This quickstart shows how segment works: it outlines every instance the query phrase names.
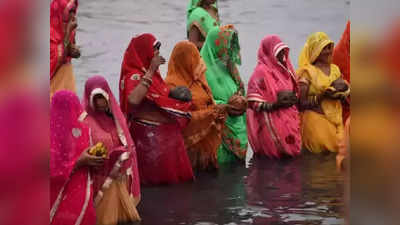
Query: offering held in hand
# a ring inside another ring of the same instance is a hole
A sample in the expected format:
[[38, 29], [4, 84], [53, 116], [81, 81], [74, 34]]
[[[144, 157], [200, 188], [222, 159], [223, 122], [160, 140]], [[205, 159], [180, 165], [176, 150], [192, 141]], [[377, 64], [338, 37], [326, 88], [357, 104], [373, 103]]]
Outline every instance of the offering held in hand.
[[103, 158], [107, 157], [107, 150], [103, 143], [101, 142], [97, 143], [96, 145], [89, 149], [88, 153], [91, 155], [101, 157], [105, 157]]

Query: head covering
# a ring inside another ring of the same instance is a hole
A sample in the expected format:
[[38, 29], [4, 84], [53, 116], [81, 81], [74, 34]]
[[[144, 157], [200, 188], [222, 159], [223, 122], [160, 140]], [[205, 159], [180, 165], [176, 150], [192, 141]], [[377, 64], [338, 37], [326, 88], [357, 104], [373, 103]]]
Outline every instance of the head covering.
[[[290, 76], [294, 79], [296, 79], [295, 75], [295, 71], [292, 65], [291, 61], [289, 57], [289, 48], [286, 44], [282, 42], [279, 36], [275, 35], [271, 35], [265, 37], [261, 42], [258, 52], [258, 64], [264, 64], [269, 71], [277, 75], [282, 73]], [[284, 53], [284, 60], [286, 65], [282, 65], [279, 61], [277, 57], [282, 50]]]
[[[225, 25], [227, 26], [216, 27], [211, 30], [207, 36], [205, 43], [201, 51], [201, 55], [207, 66], [207, 77], [208, 83], [212, 83], [209, 79], [214, 79], [218, 76], [222, 76], [227, 75], [231, 77], [238, 87], [237, 91], [244, 95], [244, 85], [240, 77], [240, 75], [236, 65], [241, 65], [240, 47], [239, 43], [238, 34], [237, 30], [231, 25]], [[230, 71], [228, 61], [232, 62], [232, 74]]]
[[[291, 91], [298, 92], [297, 84], [294, 70], [289, 57], [289, 47], [276, 35], [271, 35], [265, 37], [261, 42], [258, 52], [258, 63], [252, 75], [248, 84], [248, 93], [247, 97], [249, 101], [262, 102], [276, 102], [279, 91]], [[253, 150], [257, 153], [261, 152], [271, 158], [279, 158], [284, 155], [295, 156], [300, 154], [301, 143], [301, 139], [299, 131], [299, 118], [296, 106], [269, 113], [265, 112], [257, 112], [251, 109], [247, 110], [247, 124], [249, 135], [249, 140]], [[284, 58], [286, 66], [282, 65], [278, 60], [277, 55], [284, 50]]]
[[339, 67], [343, 76], [344, 79], [348, 82], [350, 82], [350, 21], [348, 21], [346, 27], [346, 28], [340, 40], [336, 46], [333, 53], [333, 63]]
[[76, 162], [81, 154], [89, 145], [89, 128], [78, 120], [83, 111], [78, 97], [73, 93], [69, 91], [57, 91], [52, 98], [50, 110], [50, 178], [51, 176], [50, 184], [51, 194], [50, 199], [51, 207], [53, 207], [57, 197], [62, 191], [62, 189], [71, 176], [71, 174]]
[[[129, 153], [129, 162], [124, 164], [123, 167], [132, 168], [133, 175], [133, 185], [131, 185], [133, 194], [136, 198], [140, 193], [139, 174], [138, 175], [136, 152], [134, 143], [132, 139], [124, 116], [106, 80], [101, 76], [92, 76], [86, 81], [85, 85], [85, 89], [83, 103], [85, 109], [89, 116], [95, 119], [97, 123], [101, 126], [105, 126], [107, 125], [102, 123], [108, 116], [103, 112], [97, 112], [94, 107], [94, 96], [98, 94], [102, 95], [107, 101], [110, 109], [113, 116], [116, 129], [121, 142], [126, 148]], [[110, 152], [113, 149], [109, 149]]]
[[325, 47], [330, 44], [334, 44], [334, 42], [330, 39], [326, 33], [322, 32], [317, 32], [310, 35], [307, 40], [299, 57], [299, 67], [301, 67], [309, 65], [313, 63], [317, 59], [324, 47]]
[[[187, 8], [187, 17], [189, 18], [191, 14], [196, 8], [200, 7], [201, 4], [203, 0], [190, 0]], [[217, 10], [218, 10], [217, 3], [218, 1], [211, 5]]]
[[215, 18], [211, 15], [210, 15], [208, 11], [201, 7], [202, 0], [191, 0], [189, 3], [187, 10], [187, 35], [189, 35], [189, 33], [190, 29], [194, 26], [198, 28], [204, 38], [206, 38], [206, 37], [208, 33], [211, 29], [220, 25], [218, 16], [218, 12], [217, 3], [213, 4], [212, 5], [212, 6], [217, 13], [217, 18]]
[[[57, 62], [60, 60], [60, 56], [64, 55], [65, 24], [67, 24], [71, 10], [76, 14], [78, 6], [78, 0], [51, 0], [50, 11], [50, 53], [55, 52], [52, 54], [50, 54], [50, 79], [55, 75]], [[71, 32], [69, 39], [73, 44], [75, 41], [75, 32]], [[67, 57], [65, 62], [70, 62], [72, 57]]]
[[[151, 34], [142, 34], [132, 39], [125, 53], [121, 68], [120, 85], [120, 98], [121, 108], [124, 113], [128, 113], [129, 109], [128, 96], [132, 91], [140, 82], [141, 77], [143, 76], [150, 67], [151, 61], [154, 56], [154, 45], [158, 40]], [[153, 102], [162, 109], [177, 116], [188, 116], [187, 110], [191, 103], [185, 103], [168, 97], [170, 90], [160, 75], [159, 71], [156, 71], [152, 78], [152, 84], [148, 90], [145, 98]]]
[[200, 69], [201, 65], [205, 65], [201, 58], [198, 50], [194, 44], [188, 41], [182, 41], [177, 43], [172, 52], [169, 60], [168, 69], [168, 74], [165, 81], [169, 84], [172, 83], [176, 86], [185, 86], [189, 88], [196, 82], [199, 82], [202, 86], [204, 88], [211, 93], [211, 91], [208, 86], [205, 76], [205, 72]]

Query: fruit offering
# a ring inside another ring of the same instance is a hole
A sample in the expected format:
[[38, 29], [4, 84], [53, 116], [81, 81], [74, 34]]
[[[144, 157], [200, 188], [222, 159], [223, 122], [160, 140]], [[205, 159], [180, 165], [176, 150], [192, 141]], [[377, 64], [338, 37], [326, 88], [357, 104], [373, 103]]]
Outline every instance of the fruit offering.
[[101, 142], [99, 142], [88, 151], [89, 154], [94, 156], [103, 157], [105, 158], [107, 155], [107, 150], [103, 143]]

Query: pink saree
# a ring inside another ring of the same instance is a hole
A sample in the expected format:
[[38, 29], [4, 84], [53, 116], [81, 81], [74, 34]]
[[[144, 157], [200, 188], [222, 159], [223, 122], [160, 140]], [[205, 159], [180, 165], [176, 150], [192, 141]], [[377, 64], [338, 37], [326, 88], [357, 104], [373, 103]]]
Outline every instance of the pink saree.
[[[299, 113], [296, 106], [284, 109], [279, 109], [271, 112], [263, 111], [257, 108], [257, 104], [265, 102], [271, 103], [276, 102], [278, 92], [284, 90], [291, 90], [298, 93], [298, 88], [296, 82], [295, 73], [289, 58], [289, 49], [287, 45], [282, 42], [278, 36], [272, 35], [264, 38], [258, 52], [258, 63], [248, 84], [248, 100], [251, 106], [247, 111], [247, 122], [249, 142], [256, 155], [265, 155], [271, 158], [280, 158], [285, 155], [292, 156], [296, 156], [300, 154], [301, 145]], [[276, 57], [280, 51], [285, 51], [286, 67], [281, 64]]]
[[78, 119], [82, 112], [82, 108], [78, 98], [75, 94], [69, 91], [59, 91], [52, 98], [50, 113], [50, 136], [51, 134], [50, 164], [50, 225], [92, 225], [96, 223], [96, 218], [93, 203], [93, 189], [91, 183], [91, 175], [88, 167], [81, 167], [74, 170], [75, 164], [81, 154], [89, 145], [89, 132], [88, 127], [81, 123]]
[[[87, 114], [84, 120], [90, 129], [90, 139], [91, 145], [101, 142], [107, 147], [109, 159], [106, 161], [102, 170], [98, 171], [94, 177], [94, 184], [95, 202], [101, 201], [104, 189], [107, 189], [113, 179], [109, 176], [112, 170], [119, 170], [119, 174], [128, 176], [128, 190], [130, 195], [138, 199], [140, 198], [140, 187], [135, 145], [132, 139], [124, 116], [114, 96], [111, 91], [107, 82], [102, 76], [93, 76], [86, 81], [83, 103]], [[98, 94], [102, 95], [108, 101], [112, 116], [110, 116], [103, 112], [96, 112], [94, 109], [93, 97]]]

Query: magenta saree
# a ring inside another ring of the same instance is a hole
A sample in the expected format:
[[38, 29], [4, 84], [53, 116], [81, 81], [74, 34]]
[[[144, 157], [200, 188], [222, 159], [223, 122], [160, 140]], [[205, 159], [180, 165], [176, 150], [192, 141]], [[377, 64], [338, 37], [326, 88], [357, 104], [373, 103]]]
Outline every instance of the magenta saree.
[[[248, 86], [248, 99], [250, 107], [247, 112], [247, 122], [249, 142], [255, 154], [265, 155], [271, 158], [280, 158], [285, 155], [294, 156], [300, 154], [301, 145], [299, 113], [296, 106], [283, 109], [279, 109], [271, 112], [263, 111], [259, 105], [266, 102], [271, 103], [276, 102], [278, 91], [286, 90], [298, 92], [295, 75], [292, 65], [289, 59], [289, 49], [287, 45], [282, 42], [278, 36], [272, 35], [264, 38], [258, 52], [258, 63], [250, 80]], [[286, 67], [277, 60], [277, 56], [280, 51], [284, 51], [284, 56], [286, 63]]]
[[93, 203], [93, 192], [91, 175], [88, 167], [82, 167], [75, 169], [75, 165], [80, 155], [89, 145], [89, 128], [78, 120], [82, 112], [82, 108], [78, 98], [75, 94], [69, 91], [59, 91], [53, 96], [50, 111], [50, 139], [51, 145], [50, 154], [50, 225], [92, 225], [96, 223], [96, 218]]
[[[122, 222], [130, 222], [140, 220], [135, 207], [140, 202], [140, 187], [138, 170], [135, 146], [128, 129], [125, 118], [114, 96], [111, 91], [107, 82], [102, 76], [93, 76], [86, 81], [83, 103], [86, 111], [84, 116], [84, 122], [89, 126], [90, 132], [90, 145], [94, 145], [101, 141], [106, 147], [108, 152], [108, 156], [102, 169], [97, 170], [94, 176], [94, 197], [98, 220], [98, 224], [104, 224]], [[94, 96], [101, 95], [107, 100], [110, 111], [109, 113], [96, 111], [94, 107]], [[122, 213], [127, 216], [117, 216]], [[121, 204], [116, 204], [120, 202], [124, 202]]]

